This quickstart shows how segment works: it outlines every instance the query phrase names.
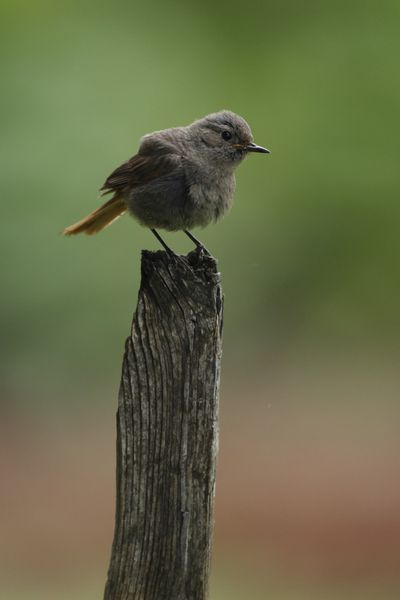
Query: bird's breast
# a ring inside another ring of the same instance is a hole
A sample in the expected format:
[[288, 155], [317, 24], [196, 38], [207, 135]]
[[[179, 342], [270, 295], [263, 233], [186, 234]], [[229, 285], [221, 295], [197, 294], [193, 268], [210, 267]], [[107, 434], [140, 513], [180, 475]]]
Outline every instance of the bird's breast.
[[193, 226], [204, 226], [213, 221], [216, 221], [223, 217], [229, 210], [232, 204], [235, 187], [235, 179], [233, 173], [228, 176], [223, 176], [214, 173], [197, 177], [193, 177], [189, 189], [189, 195], [192, 214], [194, 218]]

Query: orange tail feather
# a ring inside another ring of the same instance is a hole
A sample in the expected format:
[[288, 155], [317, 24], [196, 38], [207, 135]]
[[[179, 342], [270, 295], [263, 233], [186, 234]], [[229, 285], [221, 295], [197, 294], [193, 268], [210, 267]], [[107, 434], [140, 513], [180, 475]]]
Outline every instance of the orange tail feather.
[[83, 219], [76, 223], [64, 229], [63, 234], [68, 236], [77, 234], [83, 232], [88, 235], [91, 235], [100, 231], [110, 224], [127, 210], [127, 206], [123, 200], [117, 196], [114, 197]]

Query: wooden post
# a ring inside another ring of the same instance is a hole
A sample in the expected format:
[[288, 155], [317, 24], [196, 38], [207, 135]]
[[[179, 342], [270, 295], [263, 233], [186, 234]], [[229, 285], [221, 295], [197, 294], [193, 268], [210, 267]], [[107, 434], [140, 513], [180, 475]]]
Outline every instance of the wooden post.
[[131, 336], [127, 339], [123, 363], [117, 418], [117, 492], [115, 529], [112, 553], [104, 596], [104, 600], [203, 600], [207, 597], [212, 539], [215, 484], [215, 466], [218, 443], [218, 396], [221, 350], [222, 318], [222, 298], [219, 275], [215, 259], [197, 249], [185, 257], [173, 258], [165, 252], [142, 252], [142, 276], [137, 308], [134, 316]]

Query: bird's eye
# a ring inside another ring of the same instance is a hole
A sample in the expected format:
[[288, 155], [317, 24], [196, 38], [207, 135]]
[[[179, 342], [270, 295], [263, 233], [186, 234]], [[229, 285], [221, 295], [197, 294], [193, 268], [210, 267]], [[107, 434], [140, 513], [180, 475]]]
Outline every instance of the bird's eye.
[[232, 134], [229, 131], [225, 130], [224, 130], [221, 135], [222, 135], [222, 138], [226, 141], [230, 140], [232, 138]]

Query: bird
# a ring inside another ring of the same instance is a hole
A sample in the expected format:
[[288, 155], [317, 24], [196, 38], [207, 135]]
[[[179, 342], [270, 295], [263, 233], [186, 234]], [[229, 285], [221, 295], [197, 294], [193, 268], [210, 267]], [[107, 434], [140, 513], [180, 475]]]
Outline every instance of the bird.
[[203, 244], [189, 231], [196, 227], [203, 227], [222, 218], [231, 207], [235, 189], [235, 170], [249, 153], [271, 153], [268, 149], [254, 143], [252, 131], [245, 119], [229, 110], [223, 110], [208, 115], [188, 125], [161, 130], [142, 136], [137, 154], [113, 171], [100, 189], [101, 195], [113, 194], [111, 198], [83, 219], [64, 229], [63, 233], [67, 236], [83, 233], [91, 235], [101, 231], [128, 211], [142, 225], [149, 228], [166, 250], [172, 252], [158, 232], [159, 228], [168, 231], [183, 231], [197, 247], [204, 248]]

